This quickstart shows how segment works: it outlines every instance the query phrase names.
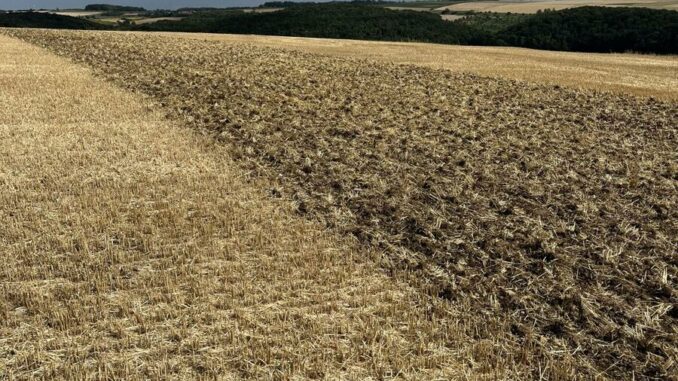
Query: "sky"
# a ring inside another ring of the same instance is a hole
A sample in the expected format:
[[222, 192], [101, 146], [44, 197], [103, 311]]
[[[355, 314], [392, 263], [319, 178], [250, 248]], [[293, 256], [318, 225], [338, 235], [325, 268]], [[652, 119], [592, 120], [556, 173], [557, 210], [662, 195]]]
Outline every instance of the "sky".
[[122, 5], [140, 6], [149, 9], [174, 9], [184, 7], [232, 7], [255, 6], [260, 5], [268, 0], [0, 0], [0, 9], [5, 10], [34, 9], [47, 9], [84, 8], [84, 5], [100, 3]]

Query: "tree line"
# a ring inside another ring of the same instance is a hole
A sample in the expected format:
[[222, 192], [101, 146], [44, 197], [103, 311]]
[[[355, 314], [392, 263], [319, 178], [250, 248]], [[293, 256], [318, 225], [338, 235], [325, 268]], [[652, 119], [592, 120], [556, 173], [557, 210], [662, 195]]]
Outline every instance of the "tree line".
[[143, 7], [125, 6], [106, 4], [90, 4], [85, 7], [85, 11], [103, 11], [126, 12], [142, 12], [146, 10]]
[[678, 54], [678, 11], [635, 8], [582, 7], [556, 11], [546, 11], [531, 15], [502, 14], [494, 13], [469, 14], [464, 18], [453, 22], [442, 20], [437, 13], [393, 10], [365, 2], [346, 3], [307, 4], [303, 6], [288, 6], [278, 12], [264, 13], [247, 13], [240, 10], [211, 10], [197, 11], [179, 21], [172, 20], [140, 25], [105, 26], [89, 20], [39, 13], [0, 13], [0, 26], [88, 29], [114, 28], [129, 30], [251, 34], [394, 41], [410, 41], [470, 45], [512, 46], [551, 50], [595, 52], [631, 52], [662, 54]]

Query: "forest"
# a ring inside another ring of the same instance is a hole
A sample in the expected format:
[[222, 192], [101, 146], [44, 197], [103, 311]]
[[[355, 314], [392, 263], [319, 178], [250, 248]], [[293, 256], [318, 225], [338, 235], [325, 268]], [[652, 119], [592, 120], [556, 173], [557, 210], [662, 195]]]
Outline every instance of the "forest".
[[248, 34], [371, 40], [424, 42], [448, 44], [502, 46], [511, 46], [550, 50], [592, 52], [631, 52], [655, 54], [678, 54], [678, 11], [636, 8], [583, 7], [556, 11], [545, 11], [532, 15], [488, 13], [467, 14], [464, 18], [452, 22], [443, 20], [435, 13], [388, 9], [377, 4], [365, 2], [292, 5], [288, 2], [276, 2], [268, 4], [283, 6], [282, 10], [276, 12], [260, 13], [229, 9], [213, 9], [197, 10], [180, 20], [170, 20], [138, 25], [131, 23], [104, 26], [91, 20], [41, 13], [17, 12], [0, 14], [0, 26], [75, 29], [103, 29]]

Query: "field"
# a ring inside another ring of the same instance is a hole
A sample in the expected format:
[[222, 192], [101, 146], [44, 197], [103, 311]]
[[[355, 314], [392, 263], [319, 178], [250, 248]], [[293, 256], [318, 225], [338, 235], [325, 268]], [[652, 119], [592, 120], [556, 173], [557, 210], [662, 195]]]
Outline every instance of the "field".
[[444, 14], [446, 15], [441, 15], [441, 17], [443, 20], [450, 21], [458, 20], [463, 18], [467, 16], [462, 15]]
[[103, 11], [85, 11], [71, 10], [69, 11], [38, 11], [41, 13], [52, 13], [63, 16], [87, 18], [105, 25], [113, 25], [125, 19], [133, 22], [138, 25], [148, 24], [160, 21], [178, 21], [182, 19], [182, 17], [147, 17], [139, 16], [139, 12], [129, 12], [122, 14], [119, 16], [105, 16]]
[[154, 23], [160, 21], [178, 21], [182, 19], [182, 17], [152, 17], [148, 18], [135, 16], [127, 16], [121, 17], [115, 16], [113, 17], [105, 17], [97, 18], [95, 21], [104, 24], [116, 24], [125, 20], [133, 23], [139, 25]]
[[529, 14], [548, 9], [557, 10], [586, 6], [630, 7], [643, 7], [657, 9], [678, 10], [678, 1], [674, 0], [561, 0], [539, 1], [520, 1], [500, 0], [498, 1], [483, 1], [459, 3], [437, 8], [437, 11], [447, 10], [460, 12], [475, 11], [475, 12], [524, 13]]
[[177, 21], [183, 19], [180, 17], [157, 17], [155, 18], [150, 18], [130, 19], [130, 20], [139, 25], [144, 24], [152, 23], [160, 21]]
[[[422, 8], [432, 10], [436, 8], [440, 8], [442, 4], [443, 5], [447, 5], [456, 3], [455, 2], [433, 1], [412, 1], [408, 2], [405, 1], [397, 3], [397, 7], [409, 10], [418, 8]], [[391, 8], [391, 4], [385, 3], [387, 4], [381, 4], [387, 8]]]
[[471, 73], [486, 76], [499, 77], [552, 85], [562, 85], [574, 88], [610, 91], [615, 93], [648, 96], [668, 100], [678, 100], [678, 57], [629, 54], [600, 54], [544, 51], [528, 49], [503, 47], [481, 47], [395, 42], [380, 42], [334, 39], [324, 39], [270, 36], [222, 35], [191, 33], [171, 33], [172, 37], [246, 44], [275, 48], [282, 48], [316, 54], [406, 64], [448, 70], [458, 73]]
[[389, 7], [385, 7], [385, 8], [393, 10], [403, 11], [404, 10], [409, 11], [428, 12], [432, 11], [428, 8], [424, 7], [417, 7], [397, 6], [387, 6]]
[[[570, 87], [552, 77], [529, 82], [433, 68], [426, 58], [417, 66], [390, 63], [386, 52], [369, 61], [364, 50], [350, 58], [199, 36], [125, 33], [4, 30], [0, 50], [2, 169], [0, 215], [11, 223], [0, 235], [5, 265], [0, 271], [0, 372], [21, 378], [58, 378], [91, 375], [132, 378], [201, 377], [287, 379], [291, 378], [516, 379], [674, 379], [677, 372], [678, 182], [678, 109], [674, 100], [637, 97], [619, 87], [619, 94]], [[656, 58], [618, 55], [609, 62], [639, 60], [644, 66]], [[595, 54], [581, 65], [604, 65]], [[675, 58], [657, 59], [669, 68]]]
[[71, 11], [40, 11], [43, 12], [48, 13], [52, 13], [65, 16], [74, 17], [88, 17], [101, 15], [104, 12], [100, 11], [80, 11], [75, 10]]
[[276, 12], [282, 10], [282, 8], [250, 8], [246, 9], [243, 9], [243, 12], [250, 13], [267, 13]]
[[440, 374], [462, 375], [470, 372], [468, 365], [473, 359], [469, 338], [438, 302], [381, 273], [370, 260], [376, 253], [357, 248], [355, 243], [324, 232], [320, 225], [300, 220], [287, 201], [273, 200], [263, 192], [271, 186], [238, 170], [225, 150], [149, 110], [150, 100], [128, 94], [91, 76], [90, 72], [12, 38], [0, 36], [0, 216], [3, 222], [0, 239], [3, 264], [0, 268], [0, 379], [74, 379], [83, 377], [128, 379], [209, 378], [219, 373], [223, 379], [304, 377], [355, 378], [376, 377], [398, 369], [402, 376], [432, 378]]

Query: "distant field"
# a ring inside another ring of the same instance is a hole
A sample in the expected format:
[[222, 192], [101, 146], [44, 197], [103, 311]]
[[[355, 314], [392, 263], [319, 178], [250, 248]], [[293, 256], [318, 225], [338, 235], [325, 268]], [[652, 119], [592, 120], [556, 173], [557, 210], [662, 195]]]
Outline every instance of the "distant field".
[[145, 18], [133, 20], [135, 24], [141, 25], [144, 24], [152, 23], [160, 21], [177, 21], [182, 19], [182, 17], [158, 17], [156, 18]]
[[95, 21], [104, 24], [115, 24], [124, 20], [127, 20], [137, 25], [149, 24], [161, 21], [178, 21], [182, 19], [182, 17], [154, 17], [148, 18], [133, 16], [129, 17], [126, 16], [122, 17], [107, 17], [99, 18]]
[[493, 12], [506, 13], [510, 12], [515, 13], [535, 13], [538, 11], [547, 9], [558, 10], [577, 7], [588, 6], [631, 7], [644, 7], [657, 9], [678, 10], [678, 0], [563, 0], [541, 1], [512, 1], [501, 0], [497, 1], [484, 1], [460, 3], [437, 8], [438, 12], [443, 10], [460, 11]]
[[281, 10], [284, 8], [247, 8], [249, 9], [244, 9], [243, 12], [248, 13], [267, 13], [276, 12]]
[[115, 24], [122, 20], [122, 18], [120, 17], [103, 17], [97, 19], [96, 22], [103, 24]]
[[[445, 6], [456, 3], [455, 1], [450, 2], [440, 1], [413, 1], [409, 2], [402, 2], [398, 3], [393, 6], [398, 8], [411, 10], [417, 8], [432, 10], [436, 8], [440, 8], [441, 6]], [[391, 4], [381, 4], [388, 8], [392, 8]]]
[[409, 11], [431, 12], [431, 9], [423, 7], [414, 7], [396, 6], [389, 6], [385, 7], [385, 8], [393, 10], [404, 11], [402, 10]]
[[184, 17], [144, 17], [139, 15], [139, 12], [126, 12], [118, 16], [100, 16], [105, 12], [101, 11], [86, 11], [70, 10], [68, 11], [39, 11], [42, 13], [52, 13], [64, 16], [77, 17], [86, 17], [91, 19], [96, 22], [107, 25], [116, 24], [124, 19], [129, 20], [138, 25], [149, 24], [161, 21], [179, 21]]
[[458, 20], [468, 16], [463, 15], [449, 14], [442, 14], [441, 17], [443, 20], [450, 21]]
[[62, 11], [64, 12], [58, 11], [42, 11], [40, 12], [48, 13], [52, 13], [64, 16], [75, 17], [81, 17], [96, 16], [101, 14], [104, 12], [98, 11]]
[[171, 33], [175, 37], [249, 44], [290, 49], [343, 57], [366, 58], [374, 60], [448, 69], [457, 72], [466, 72], [536, 82], [655, 97], [663, 99], [678, 99], [678, 56], [660, 56], [629, 54], [608, 54], [557, 52], [505, 47], [480, 47], [414, 43], [382, 42], [288, 37]]

